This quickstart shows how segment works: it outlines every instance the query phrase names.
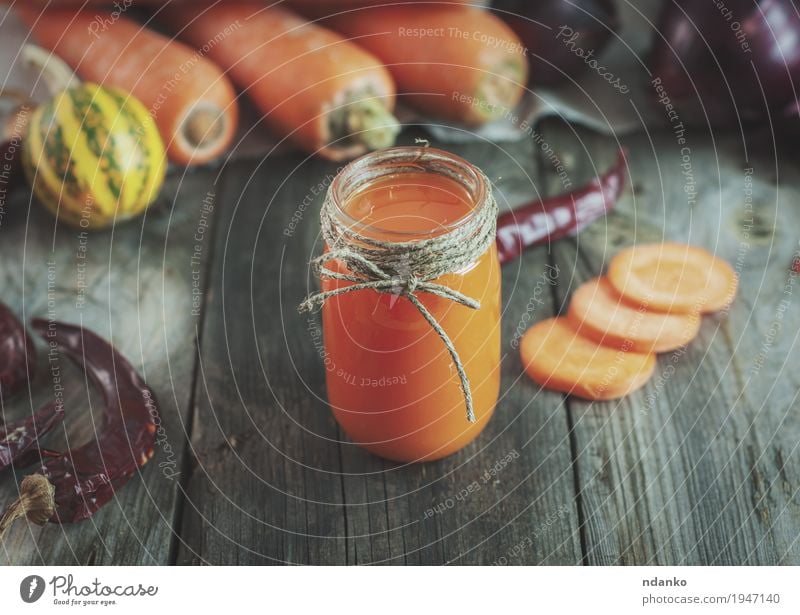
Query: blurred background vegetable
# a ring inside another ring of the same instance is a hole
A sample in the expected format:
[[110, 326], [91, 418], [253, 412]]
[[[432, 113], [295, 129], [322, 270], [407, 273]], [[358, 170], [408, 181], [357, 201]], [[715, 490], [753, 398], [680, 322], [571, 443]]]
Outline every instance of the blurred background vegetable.
[[[252, 128], [263, 122], [278, 139], [333, 160], [346, 160], [393, 143], [402, 126], [395, 115], [396, 89], [406, 121], [427, 123], [436, 139], [457, 141], [472, 138], [498, 140], [524, 138], [539, 119], [551, 113], [579, 123], [594, 109], [609, 132], [616, 132], [620, 118], [606, 119], [611, 101], [632, 91], [643, 100], [654, 97], [650, 79], [657, 79], [686, 122], [728, 125], [767, 117], [797, 118], [800, 111], [791, 79], [800, 69], [800, 16], [790, 0], [731, 0], [727, 3], [651, 2], [639, 25], [652, 23], [661, 8], [660, 32], [647, 32], [635, 49], [627, 48], [632, 16], [615, 0], [494, 0], [489, 8], [460, 3], [407, 3], [377, 6], [364, 0], [287, 0], [296, 11], [255, 2], [150, 2], [126, 15], [71, 8], [16, 8], [38, 40], [68, 61], [83, 77], [132, 92], [155, 119], [172, 161], [185, 166], [216, 160], [233, 141], [238, 114], [232, 80], [257, 109], [240, 135], [257, 135], [240, 152], [265, 154], [276, 144]], [[645, 104], [645, 117], [638, 124], [663, 121], [663, 110]], [[593, 74], [593, 69], [623, 84], [604, 99], [608, 85]], [[636, 57], [632, 64], [616, 64], [623, 48]], [[573, 89], [582, 97], [572, 108], [565, 91]], [[641, 58], [646, 57], [653, 74], [645, 76]], [[494, 122], [475, 137], [470, 129]], [[523, 101], [527, 86], [535, 92]]]
[[578, 49], [591, 52], [595, 58], [604, 50], [619, 25], [618, 15], [613, 0], [540, 0], [533, 2], [522, 0], [495, 0], [491, 3], [495, 13], [513, 29], [526, 49], [530, 66], [530, 85], [555, 85], [586, 72], [587, 66], [585, 58], [574, 52]]
[[522, 97], [528, 74], [528, 66], [523, 47], [516, 35], [505, 23], [487, 11], [475, 8], [441, 5], [428, 6], [424, 8], [403, 5], [365, 8], [331, 17], [322, 22], [356, 41], [383, 61], [394, 77], [404, 102], [408, 102], [427, 115], [473, 126], [509, 115]]
[[148, 111], [140, 102], [123, 90], [87, 83], [66, 90], [36, 109], [31, 116], [23, 148], [23, 163], [26, 176], [37, 198], [64, 222], [86, 229], [103, 228], [141, 213], [156, 197], [163, 183], [166, 167], [165, 150], [157, 129]]
[[182, 38], [199, 49], [222, 31], [226, 32], [224, 43], [209, 48], [208, 55], [223, 68], [263, 114], [264, 120], [276, 133], [301, 145], [308, 151], [335, 160], [351, 158], [370, 150], [392, 145], [400, 128], [393, 114], [395, 90], [390, 74], [375, 57], [331, 31], [307, 22], [289, 10], [277, 7], [258, 9], [246, 3], [234, 2], [208, 7], [170, 5], [158, 14]]
[[392, 114], [395, 96], [395, 86], [386, 68], [371, 54], [329, 30], [307, 22], [289, 10], [277, 7], [260, 9], [245, 3], [234, 2], [207, 7], [172, 5], [158, 14], [180, 36], [199, 49], [225, 31], [224, 40], [208, 49], [208, 55], [223, 68], [263, 113], [264, 121], [280, 136], [287, 137], [308, 151], [335, 160], [348, 159], [370, 150], [392, 145], [400, 127]]
[[672, 0], [665, 3], [655, 39], [651, 63], [654, 78], [660, 78], [669, 97], [681, 110], [683, 119], [688, 123], [727, 125], [764, 118], [771, 112], [788, 109], [787, 114], [796, 117], [796, 108], [793, 114], [800, 76], [800, 15], [792, 0], [728, 0], [724, 3]]
[[17, 14], [28, 24], [37, 42], [58, 55], [85, 80], [120, 88], [132, 94], [145, 105], [157, 124], [172, 161], [184, 165], [202, 164], [216, 158], [230, 145], [236, 130], [238, 111], [234, 90], [228, 79], [215, 64], [186, 46], [123, 16], [69, 9], [36, 9], [29, 6], [16, 7]]

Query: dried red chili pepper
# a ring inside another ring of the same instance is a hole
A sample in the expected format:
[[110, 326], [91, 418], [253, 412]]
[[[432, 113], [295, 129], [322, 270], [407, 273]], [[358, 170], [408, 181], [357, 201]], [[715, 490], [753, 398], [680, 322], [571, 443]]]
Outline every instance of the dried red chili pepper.
[[609, 171], [572, 192], [536, 201], [500, 215], [497, 222], [497, 246], [500, 263], [504, 264], [519, 256], [525, 249], [578, 232], [585, 226], [608, 213], [615, 205], [625, 185], [626, 163], [624, 150], [620, 150], [617, 160]]
[[114, 495], [153, 455], [156, 427], [156, 408], [154, 395], [130, 363], [107, 342], [89, 330], [65, 323], [37, 319], [33, 321], [33, 328], [52, 346], [58, 346], [85, 370], [102, 393], [104, 401], [103, 424], [96, 440], [46, 460], [36, 474], [27, 477], [21, 482], [19, 499], [10, 505], [0, 520], [0, 539], [15, 519], [25, 516], [32, 522], [42, 524], [48, 521], [56, 523], [78, 522], [89, 517], [111, 499]]
[[42, 454], [47, 457], [48, 451], [40, 451], [38, 445], [42, 437], [64, 418], [63, 406], [59, 403], [50, 402], [36, 412], [22, 420], [0, 427], [0, 471], [12, 464], [18, 467], [24, 467], [36, 462]]
[[6, 397], [18, 390], [33, 376], [35, 369], [35, 349], [23, 326], [9, 308], [0, 301], [0, 395]]

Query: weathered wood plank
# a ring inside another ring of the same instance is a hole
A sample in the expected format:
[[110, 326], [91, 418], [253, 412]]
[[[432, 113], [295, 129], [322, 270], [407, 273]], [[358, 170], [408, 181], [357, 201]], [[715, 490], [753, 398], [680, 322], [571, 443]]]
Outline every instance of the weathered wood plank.
[[[619, 246], [664, 238], [702, 245], [733, 263], [741, 277], [741, 292], [729, 313], [705, 317], [699, 337], [684, 351], [660, 356], [654, 379], [643, 389], [618, 402], [591, 403], [569, 399], [588, 564], [797, 564], [800, 560], [800, 478], [798, 474], [800, 423], [796, 415], [798, 384], [796, 365], [800, 316], [790, 265], [798, 254], [797, 166], [782, 163], [780, 182], [775, 182], [775, 153], [762, 146], [764, 140], [748, 136], [749, 164], [742, 151], [742, 139], [731, 136], [714, 141], [700, 133], [691, 135], [691, 178], [682, 174], [683, 156], [671, 133], [626, 139], [635, 191], [620, 202], [617, 212], [576, 239], [560, 242], [554, 249], [554, 262], [570, 274], [559, 277], [558, 293], [562, 311], [574, 286], [600, 272]], [[549, 124], [545, 130], [546, 137], [575, 160], [572, 172], [587, 177], [605, 168], [612, 161], [616, 144], [580, 131], [577, 136], [563, 125]], [[699, 192], [695, 203], [685, 190], [693, 179]], [[754, 166], [752, 177], [743, 169]]]
[[[472, 446], [442, 462], [403, 467], [381, 461], [342, 439], [326, 405], [318, 317], [297, 315], [296, 306], [310, 285], [307, 261], [319, 249], [317, 213], [323, 190], [311, 188], [335, 170], [333, 165], [291, 157], [264, 163], [240, 163], [227, 172], [226, 215], [220, 225], [212, 275], [213, 285], [203, 335], [203, 377], [198, 381], [195, 429], [192, 440], [198, 463], [188, 484], [181, 562], [204, 561], [215, 563], [312, 563], [319, 564], [406, 563], [577, 563], [581, 559], [565, 411], [559, 397], [546, 393], [532, 399], [516, 353], [508, 344], [522, 316], [535, 309], [552, 310], [549, 299], [541, 306], [530, 299], [543, 291], [535, 273], [544, 270], [546, 252], [530, 252], [521, 266], [509, 268], [504, 276], [505, 344], [503, 399], [489, 428]], [[534, 164], [531, 144], [512, 146], [508, 155], [486, 144], [458, 149], [498, 180], [499, 193], [515, 206], [529, 197]], [[298, 211], [303, 219], [290, 234], [283, 234]], [[225, 443], [234, 434], [237, 446]]]
[[[506, 267], [503, 273], [503, 362], [501, 398], [493, 420], [478, 440], [461, 452], [441, 462], [406, 468], [386, 475], [390, 521], [394, 527], [402, 527], [402, 560], [410, 563], [507, 564], [543, 563], [572, 565], [581, 559], [565, 411], [559, 397], [549, 393], [531, 394], [530, 383], [523, 374], [515, 343], [518, 329], [524, 329], [527, 320], [552, 311], [544, 248], [527, 252], [519, 262]], [[499, 147], [480, 143], [454, 150], [477, 164], [495, 181], [502, 207], [519, 206], [539, 191], [534, 146], [530, 141]]]
[[323, 401], [324, 378], [318, 349], [310, 337], [315, 322], [296, 312], [307, 284], [308, 262], [318, 229], [314, 221], [322, 192], [314, 186], [336, 167], [316, 160], [304, 163], [301, 157], [236, 162], [226, 172], [226, 191], [220, 196], [224, 206], [217, 231], [210, 287], [203, 330], [200, 375], [197, 382], [192, 450], [196, 460], [187, 487], [180, 562], [204, 561], [218, 564], [344, 562], [346, 537], [336, 425]]
[[[193, 341], [197, 317], [193, 314], [192, 277], [202, 286], [207, 245], [194, 238], [203, 218], [209, 218], [203, 203], [213, 200], [213, 174], [206, 172], [170, 177], [159, 201], [141, 218], [118, 226], [114, 230], [81, 235], [80, 231], [59, 224], [27, 195], [19, 195], [6, 205], [0, 228], [0, 278], [3, 282], [3, 300], [27, 321], [34, 316], [53, 316], [59, 320], [81, 323], [113, 342], [143, 374], [158, 399], [162, 428], [155, 457], [113, 500], [89, 520], [73, 525], [26, 526], [22, 521], [13, 529], [0, 549], [3, 561], [12, 564], [168, 564], [179, 494], [178, 483], [184, 451], [194, 358]], [[85, 388], [83, 374], [66, 360], [60, 360], [66, 390], [67, 433], [52, 433], [46, 444], [54, 449], [84, 442], [94, 433], [89, 402], [95, 415], [99, 416], [96, 396]], [[32, 396], [21, 395], [5, 404], [4, 416], [12, 420], [54, 395], [43, 345], [39, 345], [38, 375], [32, 385]], [[25, 472], [7, 471], [0, 480], [0, 501], [4, 506], [17, 495], [17, 482]], [[201, 246], [195, 262], [191, 262], [196, 244]]]

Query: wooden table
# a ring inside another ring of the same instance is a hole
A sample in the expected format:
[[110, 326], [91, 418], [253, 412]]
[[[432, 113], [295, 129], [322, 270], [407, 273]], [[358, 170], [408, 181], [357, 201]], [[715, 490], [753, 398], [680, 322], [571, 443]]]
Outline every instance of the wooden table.
[[[317, 213], [325, 183], [337, 165], [295, 155], [235, 161], [217, 170], [173, 172], [160, 202], [142, 219], [85, 238], [85, 268], [81, 268], [79, 232], [59, 226], [24, 194], [7, 203], [0, 226], [0, 272], [4, 300], [26, 319], [47, 313], [49, 299], [58, 319], [83, 323], [111, 340], [140, 368], [158, 397], [163, 427], [155, 459], [92, 519], [76, 525], [16, 526], [2, 547], [3, 560], [15, 564], [139, 564], [172, 563], [257, 564], [800, 564], [800, 373], [799, 369], [800, 287], [790, 269], [800, 256], [800, 175], [795, 152], [776, 152], [768, 135], [690, 135], [688, 159], [671, 132], [626, 137], [632, 183], [614, 213], [575, 237], [533, 250], [504, 269], [503, 395], [491, 424], [474, 444], [442, 462], [402, 467], [379, 460], [344, 440], [325, 403], [324, 370], [317, 340], [319, 319], [298, 314], [296, 306], [312, 283], [306, 262], [319, 246]], [[703, 245], [731, 261], [741, 276], [741, 291], [729, 314], [705, 317], [699, 337], [684, 351], [660, 357], [655, 377], [641, 390], [618, 402], [590, 403], [541, 390], [525, 376], [510, 342], [519, 326], [563, 311], [574, 286], [599, 273], [618, 247], [663, 237]], [[552, 120], [537, 128], [541, 140], [499, 145], [484, 143], [452, 148], [482, 167], [495, 182], [503, 208], [576, 186], [608, 168], [619, 143]], [[74, 441], [91, 434], [91, 399], [76, 367], [67, 407], [69, 434]], [[7, 401], [5, 416], [17, 417], [47, 397], [48, 378], [41, 352], [39, 375], [31, 387], [35, 394]], [[0, 503], [12, 500], [19, 477], [8, 471], [0, 479]], [[553, 285], [542, 281], [546, 268], [558, 272]], [[569, 171], [566, 177], [556, 172], [559, 160]], [[48, 288], [48, 261], [55, 272]]]

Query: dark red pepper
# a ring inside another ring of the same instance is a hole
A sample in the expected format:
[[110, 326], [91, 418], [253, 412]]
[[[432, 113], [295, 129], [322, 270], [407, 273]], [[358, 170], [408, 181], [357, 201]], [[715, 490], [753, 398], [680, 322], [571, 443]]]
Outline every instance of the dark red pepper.
[[56, 523], [78, 522], [89, 517], [111, 499], [114, 495], [153, 455], [156, 429], [157, 409], [154, 395], [130, 363], [107, 342], [87, 329], [65, 323], [36, 319], [32, 325], [51, 347], [57, 346], [83, 368], [102, 393], [104, 403], [103, 422], [97, 439], [80, 447], [47, 459], [36, 474], [26, 477], [21, 483], [20, 498], [10, 506], [0, 520], [0, 538], [15, 519], [24, 516], [34, 523], [42, 524], [48, 521]]
[[[65, 418], [61, 404], [49, 403], [25, 419], [0, 426], [0, 471], [12, 464], [18, 467], [30, 465], [39, 459], [39, 439]], [[35, 349], [25, 329], [9, 308], [0, 301], [0, 396], [6, 397], [15, 392], [30, 380], [35, 370]]]
[[48, 451], [40, 451], [39, 446], [40, 439], [64, 418], [63, 406], [59, 403], [50, 402], [27, 418], [13, 423], [3, 425], [0, 429], [0, 471], [12, 464], [18, 467], [23, 467], [33, 464], [43, 456], [47, 456]]
[[6, 398], [27, 383], [34, 373], [35, 369], [35, 349], [24, 328], [10, 309], [0, 301], [0, 396]]
[[500, 263], [504, 264], [516, 258], [527, 248], [558, 239], [577, 232], [590, 223], [607, 214], [615, 205], [625, 185], [626, 169], [625, 151], [620, 150], [617, 160], [612, 168], [602, 176], [596, 177], [587, 184], [571, 192], [537, 201], [514, 209], [499, 216], [497, 223], [497, 246]]

